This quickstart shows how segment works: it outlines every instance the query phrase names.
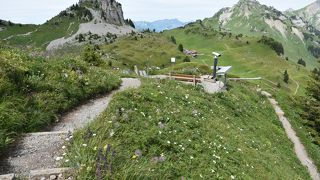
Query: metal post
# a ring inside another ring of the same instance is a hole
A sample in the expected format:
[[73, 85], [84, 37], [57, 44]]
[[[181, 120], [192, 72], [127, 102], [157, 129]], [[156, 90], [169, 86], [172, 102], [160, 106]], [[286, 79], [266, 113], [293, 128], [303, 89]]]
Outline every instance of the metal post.
[[226, 72], [224, 79], [225, 86], [227, 86], [227, 74]]
[[219, 57], [215, 56], [214, 59], [213, 73], [213, 78], [212, 79], [216, 80], [217, 76], [217, 72], [218, 58]]

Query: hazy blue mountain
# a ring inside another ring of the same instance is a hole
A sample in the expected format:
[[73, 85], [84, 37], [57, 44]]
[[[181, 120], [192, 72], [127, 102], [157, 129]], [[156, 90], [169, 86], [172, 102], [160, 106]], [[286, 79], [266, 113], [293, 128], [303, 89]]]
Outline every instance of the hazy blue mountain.
[[151, 30], [155, 29], [158, 32], [165, 30], [168, 30], [176, 28], [181, 27], [187, 24], [187, 23], [181, 21], [177, 19], [165, 19], [163, 20], [159, 20], [152, 22], [142, 21], [138, 21], [134, 22], [136, 29], [141, 30], [147, 29], [149, 28]]

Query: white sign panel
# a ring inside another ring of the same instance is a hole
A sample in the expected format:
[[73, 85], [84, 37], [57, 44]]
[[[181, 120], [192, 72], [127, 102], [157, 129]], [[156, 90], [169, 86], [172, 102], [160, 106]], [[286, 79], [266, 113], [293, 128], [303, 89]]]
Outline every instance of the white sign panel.
[[171, 58], [171, 63], [175, 63], [176, 62], [176, 58]]

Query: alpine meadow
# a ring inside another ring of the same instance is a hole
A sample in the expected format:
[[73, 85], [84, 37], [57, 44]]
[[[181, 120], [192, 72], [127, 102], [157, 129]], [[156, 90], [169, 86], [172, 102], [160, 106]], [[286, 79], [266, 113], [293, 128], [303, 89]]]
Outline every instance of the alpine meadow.
[[[184, 179], [305, 179], [320, 180], [320, 1], [294, 9], [281, 11], [272, 6], [265, 5], [256, 0], [240, 0], [230, 7], [222, 7], [210, 17], [182, 21], [169, 13], [172, 9], [184, 16], [183, 10], [192, 9], [196, 12], [201, 10], [200, 5], [221, 3], [202, 3], [192, 6], [190, 1], [177, 7], [177, 2], [171, 2], [167, 8], [168, 12], [163, 18], [152, 21], [148, 13], [139, 10], [148, 5], [157, 17], [161, 18], [163, 13], [158, 11], [166, 2], [142, 2], [128, 3], [124, 0], [80, 0], [44, 22], [25, 24], [0, 17], [0, 179], [62, 180], [67, 179]], [[31, 7], [19, 7], [19, 12], [30, 11]], [[142, 14], [145, 19], [136, 18]], [[212, 12], [217, 7], [212, 4]], [[129, 13], [130, 8], [138, 8]], [[12, 15], [17, 19], [21, 15]]]

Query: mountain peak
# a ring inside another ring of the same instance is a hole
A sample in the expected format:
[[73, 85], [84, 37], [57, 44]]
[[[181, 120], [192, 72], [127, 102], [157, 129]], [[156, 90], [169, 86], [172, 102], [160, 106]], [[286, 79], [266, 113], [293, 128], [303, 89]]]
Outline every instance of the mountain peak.
[[240, 5], [246, 4], [247, 5], [259, 5], [260, 3], [256, 0], [239, 0], [237, 4]]
[[123, 14], [122, 5], [115, 0], [79, 0], [80, 4], [86, 4], [84, 5], [88, 8], [96, 9], [94, 10], [98, 12], [96, 13], [101, 13], [101, 19], [108, 23], [118, 25], [124, 25], [125, 23], [124, 17]]

